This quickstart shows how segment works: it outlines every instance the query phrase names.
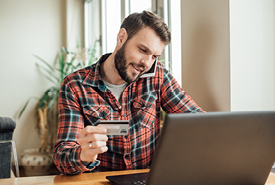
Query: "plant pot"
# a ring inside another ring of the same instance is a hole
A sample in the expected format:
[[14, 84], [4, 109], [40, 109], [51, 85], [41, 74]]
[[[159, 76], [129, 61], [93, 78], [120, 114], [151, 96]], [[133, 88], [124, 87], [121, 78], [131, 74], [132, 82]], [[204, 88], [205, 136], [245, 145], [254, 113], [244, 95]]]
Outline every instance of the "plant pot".
[[49, 174], [49, 170], [53, 162], [53, 160], [50, 154], [49, 153], [45, 153], [39, 152], [39, 149], [37, 148], [31, 148], [33, 149], [28, 149], [24, 150], [24, 152], [22, 156], [22, 165], [25, 171], [25, 174], [28, 176], [34, 176], [47, 175]]

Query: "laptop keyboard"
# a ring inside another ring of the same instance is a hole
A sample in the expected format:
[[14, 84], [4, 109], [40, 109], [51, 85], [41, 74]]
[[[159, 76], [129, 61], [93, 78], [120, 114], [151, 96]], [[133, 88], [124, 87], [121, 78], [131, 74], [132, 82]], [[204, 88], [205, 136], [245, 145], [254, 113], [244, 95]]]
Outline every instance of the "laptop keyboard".
[[140, 181], [137, 181], [131, 183], [134, 185], [146, 185], [146, 181], [144, 180]]

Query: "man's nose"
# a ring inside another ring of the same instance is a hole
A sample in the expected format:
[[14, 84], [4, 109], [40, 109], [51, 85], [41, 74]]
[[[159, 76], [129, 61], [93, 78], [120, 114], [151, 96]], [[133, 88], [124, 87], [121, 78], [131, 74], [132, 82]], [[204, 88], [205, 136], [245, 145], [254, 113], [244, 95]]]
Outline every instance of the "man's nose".
[[145, 56], [147, 57], [143, 57], [141, 61], [142, 65], [145, 67], [146, 67], [147, 70], [150, 66], [152, 62], [151, 60], [153, 59], [149, 56]]

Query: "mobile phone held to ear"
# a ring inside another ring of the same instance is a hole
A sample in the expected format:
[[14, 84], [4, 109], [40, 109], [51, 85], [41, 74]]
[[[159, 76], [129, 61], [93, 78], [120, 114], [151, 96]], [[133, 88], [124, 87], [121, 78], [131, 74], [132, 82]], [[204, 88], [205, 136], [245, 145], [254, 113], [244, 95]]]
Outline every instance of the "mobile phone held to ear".
[[140, 78], [144, 78], [156, 76], [155, 75], [157, 63], [157, 60], [155, 60], [152, 66], [149, 71], [148, 71], [140, 76]]

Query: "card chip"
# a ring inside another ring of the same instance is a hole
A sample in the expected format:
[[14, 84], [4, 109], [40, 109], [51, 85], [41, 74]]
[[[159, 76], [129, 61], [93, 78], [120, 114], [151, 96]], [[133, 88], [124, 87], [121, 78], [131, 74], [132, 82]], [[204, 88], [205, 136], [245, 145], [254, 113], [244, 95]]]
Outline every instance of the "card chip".
[[130, 121], [122, 120], [115, 120], [109, 121], [103, 120], [102, 122], [101, 120], [99, 125], [106, 128], [107, 129], [107, 133], [105, 134], [110, 135], [126, 135], [128, 134], [129, 122]]

